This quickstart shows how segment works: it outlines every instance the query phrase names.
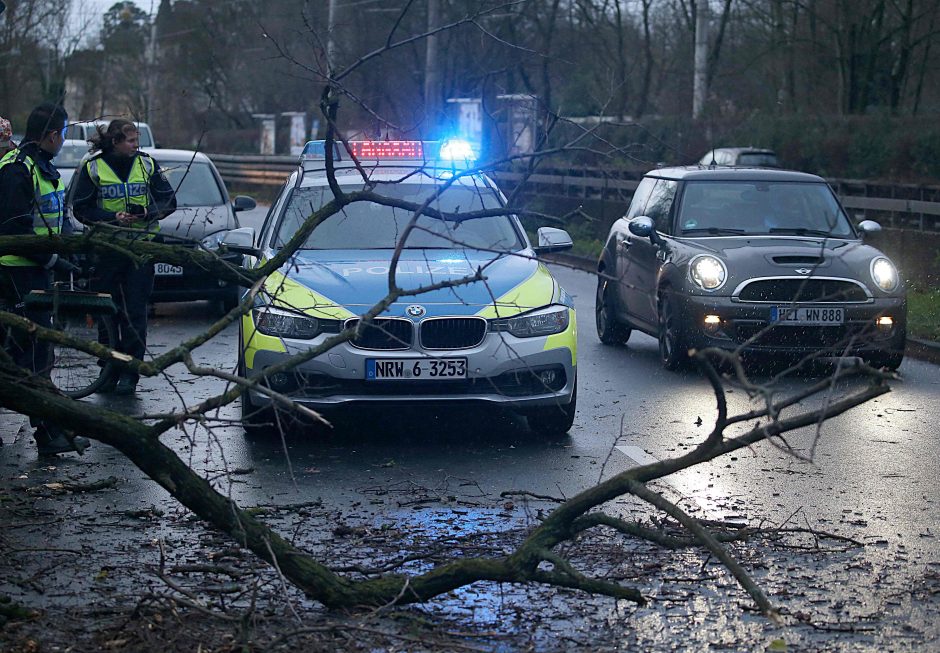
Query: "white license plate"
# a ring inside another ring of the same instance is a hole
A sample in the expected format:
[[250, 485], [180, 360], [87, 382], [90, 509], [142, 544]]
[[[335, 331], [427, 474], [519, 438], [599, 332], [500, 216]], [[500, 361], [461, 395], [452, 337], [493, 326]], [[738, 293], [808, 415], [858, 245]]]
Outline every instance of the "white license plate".
[[782, 324], [817, 326], [834, 325], [842, 325], [844, 321], [844, 309], [840, 307], [775, 307], [771, 307], [771, 322]]
[[467, 358], [452, 358], [438, 359], [416, 358], [406, 359], [366, 359], [366, 380], [454, 380], [467, 378]]
[[155, 263], [155, 274], [162, 276], [179, 276], [183, 275], [183, 270], [182, 266], [178, 266], [165, 263]]

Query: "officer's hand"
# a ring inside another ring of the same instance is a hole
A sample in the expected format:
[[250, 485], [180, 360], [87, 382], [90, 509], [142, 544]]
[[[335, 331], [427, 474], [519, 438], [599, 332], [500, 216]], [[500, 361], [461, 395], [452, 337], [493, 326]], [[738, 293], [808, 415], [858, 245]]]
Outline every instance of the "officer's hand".
[[72, 273], [77, 276], [81, 275], [81, 268], [65, 258], [60, 256], [53, 266], [53, 270], [57, 273], [65, 275]]

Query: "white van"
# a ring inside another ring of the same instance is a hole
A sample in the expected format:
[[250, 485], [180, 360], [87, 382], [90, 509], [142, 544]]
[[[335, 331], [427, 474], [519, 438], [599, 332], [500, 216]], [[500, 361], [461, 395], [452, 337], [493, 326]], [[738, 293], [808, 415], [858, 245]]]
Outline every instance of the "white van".
[[[82, 121], [69, 124], [66, 133], [66, 139], [72, 139], [86, 141], [93, 136], [98, 125], [106, 128], [110, 121], [105, 119], [88, 121]], [[139, 148], [144, 149], [153, 148], [157, 147], [154, 140], [150, 127], [147, 123], [139, 122], [134, 121], [139, 133]]]

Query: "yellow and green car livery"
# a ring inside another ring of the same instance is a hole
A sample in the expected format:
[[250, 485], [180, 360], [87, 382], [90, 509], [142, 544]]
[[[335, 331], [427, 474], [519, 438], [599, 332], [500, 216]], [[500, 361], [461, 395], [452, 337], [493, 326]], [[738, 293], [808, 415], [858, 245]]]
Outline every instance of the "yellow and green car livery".
[[[385, 159], [362, 147], [356, 152], [360, 165], [370, 171], [369, 183], [388, 181], [380, 191], [390, 202], [358, 201], [316, 224], [306, 241], [281, 269], [268, 277], [252, 311], [241, 320], [239, 364], [248, 378], [263, 377], [263, 386], [317, 410], [362, 403], [487, 404], [511, 409], [526, 415], [533, 430], [547, 434], [568, 432], [576, 410], [577, 326], [573, 301], [536, 255], [570, 247], [570, 239], [561, 229], [540, 229], [540, 245], [532, 247], [517, 218], [504, 210], [505, 200], [490, 180], [479, 172], [453, 181], [426, 157]], [[286, 186], [256, 239], [259, 261], [269, 258], [287, 243], [313, 212], [333, 198], [318, 158], [308, 156]], [[243, 417], [248, 425], [261, 423], [273, 400], [263, 388], [243, 394]], [[362, 316], [388, 295], [392, 265], [396, 286], [415, 293], [400, 297], [369, 323], [358, 324]], [[365, 186], [359, 167], [343, 168], [348, 158], [339, 157], [337, 179], [345, 191], [361, 190]], [[355, 336], [311, 357], [310, 351], [350, 327], [359, 325]], [[434, 214], [417, 218], [416, 229], [405, 229], [415, 214], [401, 204], [423, 205], [429, 198]], [[284, 370], [284, 362], [299, 354], [295, 365]], [[424, 153], [435, 149], [441, 145], [423, 142]]]

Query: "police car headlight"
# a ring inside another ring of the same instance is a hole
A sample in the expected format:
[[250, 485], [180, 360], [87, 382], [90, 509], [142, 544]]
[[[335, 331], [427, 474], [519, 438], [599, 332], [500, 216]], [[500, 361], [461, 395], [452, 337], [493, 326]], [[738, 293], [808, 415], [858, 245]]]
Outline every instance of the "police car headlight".
[[201, 239], [200, 243], [203, 248], [212, 251], [218, 250], [221, 245], [222, 240], [226, 232], [220, 231], [205, 237]]
[[569, 320], [569, 309], [565, 306], [553, 306], [517, 317], [493, 321], [494, 330], [508, 331], [513, 335], [520, 338], [546, 336], [562, 332], [568, 328]]
[[870, 271], [872, 279], [877, 286], [882, 290], [888, 292], [895, 290], [899, 284], [899, 276], [896, 268], [892, 262], [886, 257], [877, 257], [872, 260], [870, 267]]
[[300, 339], [313, 339], [320, 331], [320, 321], [315, 318], [269, 307], [253, 309], [253, 314], [255, 325], [258, 331], [265, 335], [283, 338]]
[[724, 283], [727, 277], [727, 271], [723, 262], [719, 259], [713, 256], [707, 255], [701, 255], [693, 259], [690, 264], [689, 273], [693, 282], [702, 289], [710, 291], [720, 288]]

